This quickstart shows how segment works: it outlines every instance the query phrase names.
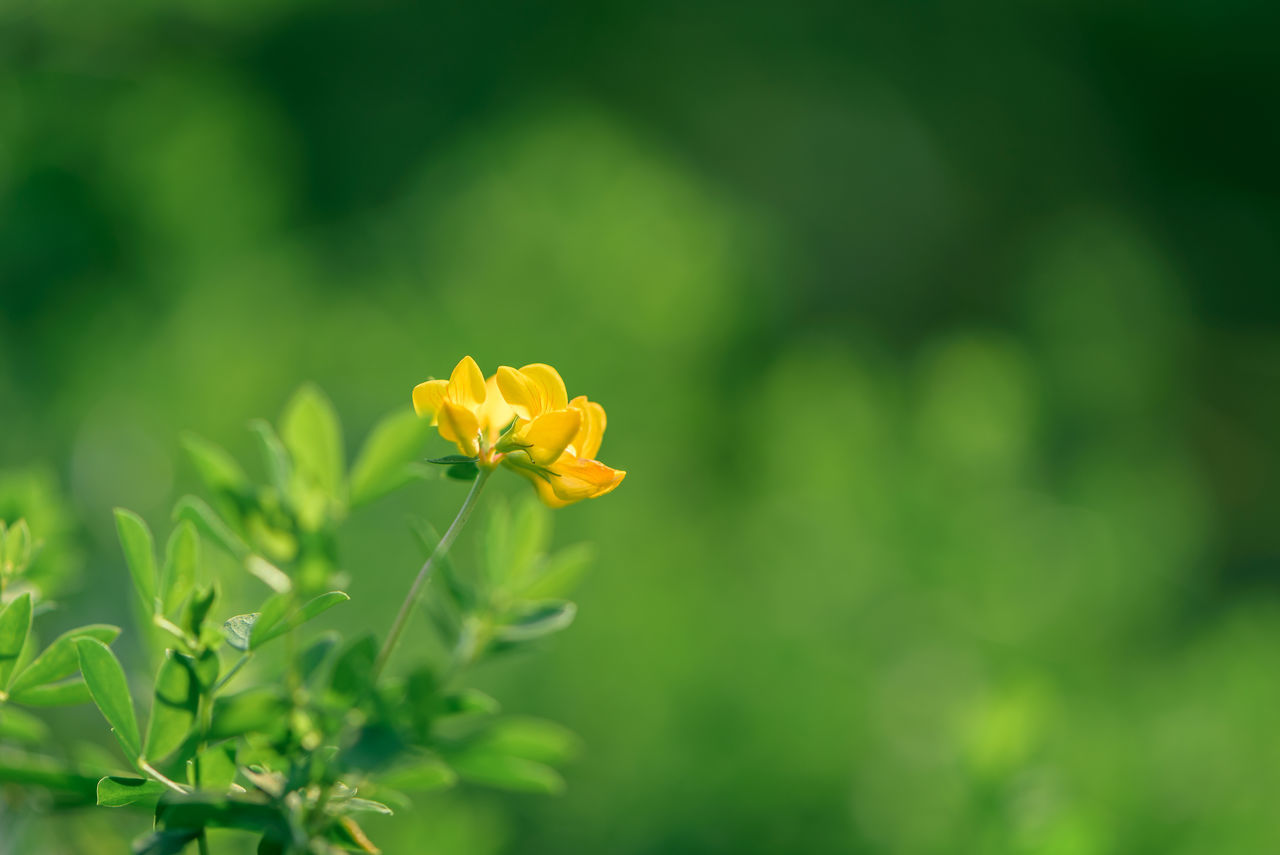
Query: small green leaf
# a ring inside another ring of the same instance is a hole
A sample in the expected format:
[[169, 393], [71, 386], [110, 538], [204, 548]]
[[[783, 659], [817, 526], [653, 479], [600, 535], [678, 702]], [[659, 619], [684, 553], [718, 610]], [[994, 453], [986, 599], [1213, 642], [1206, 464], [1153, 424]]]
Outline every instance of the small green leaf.
[[473, 464], [479, 459], [477, 457], [458, 454], [451, 454], [435, 458], [428, 458], [425, 462], [442, 465]]
[[210, 506], [200, 498], [192, 496], [183, 496], [176, 504], [173, 513], [174, 520], [188, 520], [194, 524], [198, 530], [210, 538], [230, 554], [243, 562], [251, 552], [250, 548]]
[[302, 653], [299, 658], [299, 672], [304, 682], [309, 684], [318, 678], [324, 665], [328, 660], [340, 641], [340, 636], [335, 632], [329, 632], [323, 634], [314, 640]]
[[490, 695], [478, 689], [472, 688], [465, 688], [444, 696], [441, 715], [459, 716], [476, 715], [492, 715], [500, 711], [500, 703]]
[[446, 476], [452, 479], [464, 481], [471, 481], [476, 479], [479, 473], [478, 466], [474, 463], [457, 463], [448, 467], [446, 471]]
[[343, 480], [343, 447], [340, 423], [332, 404], [316, 386], [308, 384], [299, 389], [286, 406], [280, 422], [282, 439], [292, 458], [297, 474], [309, 483], [315, 484], [334, 500], [342, 502]]
[[250, 631], [250, 650], [264, 643], [263, 639], [282, 621], [290, 604], [290, 598], [282, 594], [271, 597], [264, 603], [261, 611], [255, 619]]
[[465, 751], [448, 757], [449, 764], [464, 780], [497, 788], [523, 792], [558, 794], [564, 790], [564, 779], [551, 767], [525, 758], [482, 751]]
[[456, 784], [458, 775], [445, 763], [436, 757], [428, 757], [409, 765], [396, 768], [385, 774], [380, 780], [380, 785], [407, 792], [427, 792], [451, 787]]
[[518, 595], [532, 599], [553, 598], [562, 598], [572, 593], [594, 560], [595, 550], [591, 544], [582, 543], [567, 547], [554, 554], [546, 561], [541, 570], [517, 590]]
[[372, 635], [363, 635], [351, 641], [335, 661], [330, 682], [330, 690], [341, 701], [354, 701], [363, 696], [369, 687], [373, 666], [377, 653], [377, 643]]
[[121, 807], [136, 804], [153, 805], [167, 789], [165, 785], [149, 779], [117, 776], [102, 777], [98, 782], [96, 790], [97, 805], [107, 807]]
[[187, 602], [183, 617], [183, 627], [195, 638], [201, 637], [205, 621], [218, 595], [217, 586], [208, 587], [197, 587]]
[[32, 596], [28, 591], [12, 601], [0, 612], [0, 690], [7, 689], [14, 670], [25, 647], [30, 630], [32, 613]]
[[94, 638], [104, 643], [111, 643], [120, 633], [120, 627], [103, 624], [96, 624], [76, 628], [60, 635], [24, 669], [13, 677], [10, 693], [16, 697], [32, 689], [70, 676], [80, 667], [74, 640], [83, 637]]
[[519, 716], [499, 719], [483, 731], [469, 744], [471, 748], [480, 748], [490, 753], [511, 755], [551, 765], [561, 765], [579, 754], [581, 743], [576, 734], [561, 725], [548, 720]]
[[141, 754], [140, 738], [136, 716], [124, 672], [115, 656], [105, 644], [91, 637], [79, 637], [75, 641], [82, 673], [92, 698], [113, 730], [131, 763], [136, 763]]
[[250, 649], [250, 633], [260, 613], [248, 613], [233, 616], [224, 622], [222, 629], [223, 633], [231, 647], [242, 652]]
[[258, 438], [270, 483], [274, 486], [282, 498], [288, 496], [292, 475], [292, 464], [289, 455], [274, 429], [268, 422], [262, 419], [251, 420], [249, 427]]
[[144, 612], [148, 617], [153, 613], [156, 593], [157, 575], [154, 551], [154, 540], [150, 530], [142, 519], [137, 514], [122, 508], [116, 508], [115, 515], [118, 535], [136, 590], [142, 602]]
[[565, 600], [547, 600], [523, 606], [514, 614], [508, 617], [507, 622], [499, 627], [495, 635], [498, 640], [506, 642], [524, 642], [541, 638], [564, 629], [571, 624], [576, 614], [576, 604]]
[[351, 470], [350, 483], [350, 502], [353, 507], [367, 503], [396, 489], [411, 480], [416, 475], [412, 466], [431, 430], [429, 420], [419, 418], [412, 410], [405, 409], [386, 416], [373, 429], [361, 449]]
[[345, 813], [369, 812], [389, 816], [394, 815], [394, 811], [390, 807], [383, 803], [368, 799], [355, 797], [339, 801], [336, 806]]
[[200, 699], [200, 683], [195, 672], [195, 663], [189, 656], [168, 649], [156, 677], [154, 699], [148, 724], [143, 752], [148, 761], [154, 762], [164, 760], [181, 745], [195, 723]]
[[199, 754], [198, 760], [199, 768], [199, 784], [201, 788], [216, 792], [226, 792], [234, 781], [236, 776], [235, 749], [231, 743], [208, 748]]
[[48, 726], [39, 718], [6, 704], [0, 707], [0, 740], [23, 743], [29, 745], [37, 745], [45, 740], [49, 734]]
[[170, 615], [178, 608], [190, 593], [194, 585], [199, 561], [199, 537], [193, 524], [188, 520], [182, 520], [173, 531], [167, 543], [165, 563], [161, 574], [159, 594], [164, 612]]
[[200, 479], [212, 493], [239, 497], [247, 495], [251, 492], [251, 481], [238, 462], [232, 456], [219, 446], [193, 433], [185, 433], [181, 438], [181, 445], [191, 460]]
[[275, 734], [287, 726], [288, 703], [281, 687], [268, 685], [255, 687], [236, 694], [218, 697], [214, 702], [208, 739], [216, 741], [252, 732], [256, 733]]
[[87, 687], [83, 679], [76, 679], [58, 683], [34, 687], [13, 693], [10, 700], [14, 703], [32, 707], [52, 707], [77, 705], [89, 702], [91, 700]]
[[201, 829], [179, 828], [172, 830], [159, 830], [150, 832], [134, 840], [131, 849], [132, 855], [180, 855], [192, 841], [199, 837], [201, 833]]

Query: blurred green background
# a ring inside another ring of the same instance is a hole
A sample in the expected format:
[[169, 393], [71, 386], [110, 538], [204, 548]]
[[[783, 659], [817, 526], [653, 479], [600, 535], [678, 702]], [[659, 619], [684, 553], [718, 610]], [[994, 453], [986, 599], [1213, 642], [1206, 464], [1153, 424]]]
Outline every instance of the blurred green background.
[[[580, 595], [580, 621], [546, 652], [477, 675], [513, 711], [553, 717], [583, 735], [585, 748], [560, 799], [460, 790], [368, 828], [389, 853], [1037, 853], [1071, 855], [1280, 852], [1280, 506], [1273, 487], [1280, 476], [1280, 224], [1278, 7], [1243, 2], [975, 4], [418, 4], [397, 0], [143, 0], [105, 4], [11, 0], [0, 6], [0, 469], [0, 514], [20, 509], [71, 539], [54, 556], [85, 579], [54, 621], [125, 619], [128, 597], [109, 508], [131, 506], [162, 529], [173, 498], [195, 485], [176, 438], [191, 428], [252, 460], [249, 418], [275, 415], [299, 382], [319, 382], [344, 414], [349, 449], [418, 382], [472, 353], [485, 368], [545, 360], [610, 413], [602, 460], [631, 473], [615, 494], [556, 513], [557, 542], [595, 541], [599, 560]], [[446, 523], [465, 487], [430, 481], [356, 514], [342, 556], [353, 579], [345, 627], [382, 630], [417, 564], [406, 513]], [[120, 851], [138, 822], [94, 812], [56, 826], [57, 852]], [[528, 485], [506, 477], [497, 492], [522, 497]]]

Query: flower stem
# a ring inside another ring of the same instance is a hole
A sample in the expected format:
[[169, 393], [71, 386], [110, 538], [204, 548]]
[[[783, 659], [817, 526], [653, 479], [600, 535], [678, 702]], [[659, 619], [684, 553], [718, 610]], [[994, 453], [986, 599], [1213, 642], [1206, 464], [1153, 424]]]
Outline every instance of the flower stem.
[[492, 468], [482, 467], [456, 517], [417, 574], [398, 612], [374, 664], [370, 683], [374, 685], [393, 652], [416, 603], [421, 589], [430, 576], [437, 562], [446, 554], [473, 511], [482, 488], [492, 473]]

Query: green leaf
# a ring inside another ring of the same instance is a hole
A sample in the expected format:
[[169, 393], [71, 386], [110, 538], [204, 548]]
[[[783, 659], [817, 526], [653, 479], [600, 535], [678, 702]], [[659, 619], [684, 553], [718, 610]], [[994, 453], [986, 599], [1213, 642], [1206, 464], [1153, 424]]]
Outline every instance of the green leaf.
[[31, 625], [32, 609], [32, 595], [28, 592], [14, 599], [0, 613], [0, 691], [7, 689], [14, 670], [26, 644]]
[[198, 530], [210, 538], [230, 554], [243, 562], [251, 552], [250, 548], [210, 506], [200, 498], [192, 496], [183, 496], [175, 505], [173, 516], [174, 520], [188, 520], [194, 524]]
[[471, 463], [474, 464], [478, 459], [477, 457], [458, 454], [451, 454], [440, 457], [426, 459], [428, 463], [443, 465], [451, 465]]
[[299, 658], [299, 672], [304, 683], [312, 683], [320, 674], [322, 668], [338, 645], [341, 637], [335, 632], [328, 632], [315, 639], [302, 653]]
[[435, 757], [426, 757], [412, 764], [396, 768], [387, 773], [380, 778], [380, 785], [408, 792], [427, 792], [451, 787], [456, 784], [458, 776], [446, 763]]
[[330, 681], [330, 690], [341, 701], [355, 701], [364, 695], [369, 687], [373, 666], [377, 653], [377, 643], [373, 636], [366, 634], [351, 641], [335, 662]]
[[82, 775], [66, 767], [52, 758], [28, 753], [11, 748], [0, 748], [0, 782], [44, 787], [56, 792], [72, 795], [74, 802], [93, 804], [98, 776]]
[[10, 699], [14, 703], [35, 707], [49, 707], [79, 705], [91, 701], [87, 686], [83, 680], [78, 678], [65, 682], [33, 687], [13, 694]]
[[577, 756], [581, 747], [580, 739], [572, 731], [552, 721], [529, 717], [510, 717], [497, 720], [473, 739], [468, 746], [473, 749], [479, 748], [489, 753], [510, 755], [551, 765], [560, 765]]
[[0, 740], [24, 743], [30, 745], [37, 745], [46, 739], [49, 733], [48, 728], [42, 720], [7, 704], [0, 708]]
[[197, 829], [179, 828], [181, 829], [152, 831], [134, 840], [131, 849], [132, 855], [178, 855], [184, 851], [189, 844], [201, 835], [201, 830]]
[[268, 422], [262, 419], [251, 420], [249, 427], [258, 438], [269, 480], [283, 498], [288, 497], [292, 476], [292, 463], [284, 446], [274, 429]]
[[97, 805], [105, 807], [121, 807], [140, 803], [149, 806], [157, 802], [160, 796], [168, 790], [166, 786], [150, 779], [116, 776], [110, 776], [99, 779], [96, 789]]
[[197, 587], [187, 602], [183, 617], [183, 626], [193, 637], [200, 638], [207, 617], [218, 596], [217, 586], [210, 586], [206, 588]]
[[368, 799], [354, 797], [338, 801], [335, 806], [345, 813], [355, 813], [362, 812], [375, 813], [387, 816], [395, 815], [390, 807], [383, 803]]
[[262, 610], [257, 616], [250, 631], [250, 650], [262, 644], [267, 634], [274, 630], [283, 618], [290, 604], [290, 598], [284, 595], [277, 595], [267, 600], [264, 604]]
[[81, 671], [88, 686], [91, 697], [111, 727], [131, 763], [136, 763], [141, 755], [140, 738], [136, 716], [124, 672], [115, 656], [105, 644], [92, 637], [79, 637], [74, 642], [78, 653]]
[[119, 627], [103, 624], [93, 624], [69, 630], [58, 637], [25, 668], [13, 678], [10, 692], [15, 698], [33, 688], [60, 680], [73, 674], [79, 667], [79, 660], [74, 641], [82, 637], [94, 638], [104, 643], [111, 643], [121, 632]]
[[542, 569], [517, 590], [518, 595], [533, 599], [565, 597], [574, 591], [594, 560], [595, 550], [591, 544], [584, 543], [568, 547], [557, 552], [546, 561]]
[[194, 586], [199, 560], [199, 537], [193, 524], [188, 520], [182, 520], [171, 534], [167, 544], [165, 561], [160, 580], [159, 593], [164, 613], [171, 614], [185, 600]]
[[200, 698], [200, 682], [196, 674], [194, 661], [186, 655], [168, 649], [156, 677], [154, 699], [148, 724], [143, 752], [148, 761], [154, 762], [164, 760], [180, 746], [195, 724]]
[[448, 757], [448, 762], [461, 778], [470, 782], [507, 790], [547, 794], [557, 794], [563, 791], [565, 785], [562, 777], [551, 767], [525, 758], [482, 751], [465, 751]]
[[287, 822], [276, 805], [266, 803], [253, 795], [220, 795], [208, 793], [193, 793], [184, 795], [167, 794], [158, 804], [156, 812], [157, 823], [168, 829], [193, 829], [207, 827], [233, 828], [262, 832], [270, 830], [278, 834], [287, 831]]
[[281, 419], [281, 436], [300, 476], [319, 487], [332, 499], [342, 502], [343, 474], [343, 449], [340, 423], [332, 404], [316, 386], [309, 384], [299, 389], [286, 406]]
[[538, 639], [562, 630], [571, 624], [576, 614], [576, 604], [565, 600], [546, 600], [520, 607], [495, 633], [497, 639], [504, 642], [524, 642]]
[[216, 792], [226, 792], [234, 781], [236, 776], [235, 750], [233, 745], [226, 744], [208, 748], [198, 755], [200, 788]]
[[231, 647], [242, 652], [250, 650], [250, 633], [260, 613], [248, 613], [233, 616], [224, 622], [222, 629], [223, 633]]
[[415, 477], [415, 472], [412, 466], [431, 430], [429, 420], [420, 418], [408, 408], [386, 416], [374, 427], [361, 449], [351, 470], [350, 483], [350, 502], [353, 507], [364, 504], [395, 490]]
[[471, 481], [476, 479], [479, 473], [478, 466], [474, 463], [457, 463], [448, 467], [446, 471], [446, 476], [452, 479], [464, 481]]
[[224, 633], [233, 647], [242, 650], [255, 650], [325, 612], [334, 606], [351, 598], [342, 591], [333, 591], [321, 595], [309, 601], [286, 618], [280, 618], [289, 601], [285, 596], [273, 597], [265, 603], [263, 612], [235, 616], [224, 623]]
[[142, 519], [137, 514], [122, 508], [116, 508], [115, 515], [118, 535], [135, 588], [139, 595], [146, 615], [153, 615], [156, 593], [157, 575], [154, 551], [154, 540], [150, 530]]
[[241, 497], [252, 493], [251, 481], [238, 462], [232, 456], [219, 446], [193, 433], [187, 432], [181, 438], [181, 445], [191, 460], [201, 480], [212, 493]]
[[274, 734], [281, 731], [287, 724], [286, 717], [289, 706], [282, 687], [267, 685], [252, 688], [236, 694], [218, 697], [213, 704], [212, 719], [208, 737], [214, 741], [250, 733]]
[[500, 703], [490, 695], [478, 689], [472, 688], [465, 688], [444, 696], [441, 714], [455, 716], [484, 715], [492, 715], [500, 711]]

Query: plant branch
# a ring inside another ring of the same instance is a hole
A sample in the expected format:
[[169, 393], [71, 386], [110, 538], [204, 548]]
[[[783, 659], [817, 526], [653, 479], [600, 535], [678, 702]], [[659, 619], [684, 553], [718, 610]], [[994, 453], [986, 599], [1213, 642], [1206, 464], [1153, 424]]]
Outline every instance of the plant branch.
[[482, 467], [456, 517], [417, 574], [397, 614], [385, 641], [375, 661], [370, 684], [374, 685], [393, 652], [409, 618], [417, 602], [421, 589], [429, 578], [437, 562], [446, 554], [476, 506], [478, 497], [484, 485], [492, 473], [492, 469]]

